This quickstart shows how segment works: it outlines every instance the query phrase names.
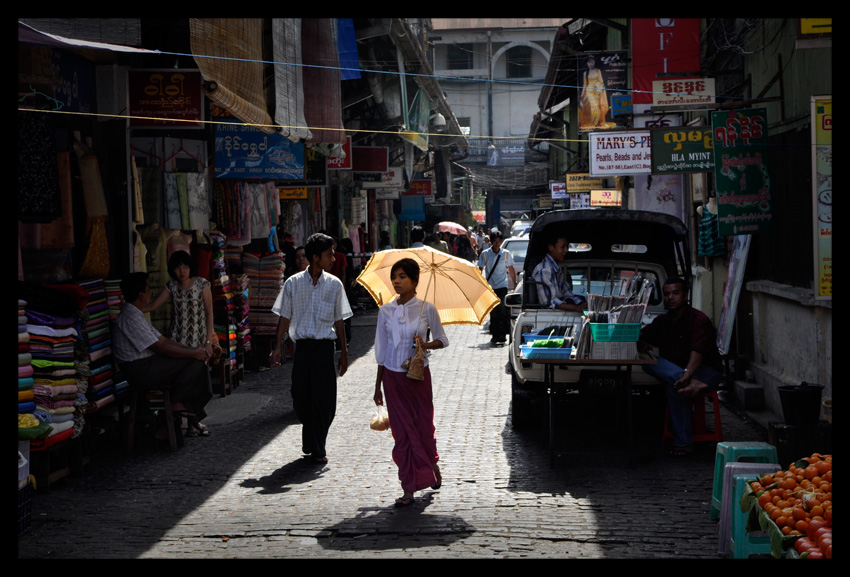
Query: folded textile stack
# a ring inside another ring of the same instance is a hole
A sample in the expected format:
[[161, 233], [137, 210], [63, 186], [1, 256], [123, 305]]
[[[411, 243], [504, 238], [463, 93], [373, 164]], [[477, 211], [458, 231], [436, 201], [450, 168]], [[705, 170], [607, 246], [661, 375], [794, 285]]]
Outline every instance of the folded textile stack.
[[233, 315], [236, 326], [237, 340], [237, 349], [243, 352], [251, 351], [251, 329], [249, 317], [250, 311], [250, 282], [247, 274], [237, 274], [231, 276], [232, 282], [232, 289], [234, 296], [234, 311]]
[[99, 277], [78, 282], [77, 284], [89, 292], [89, 299], [84, 314], [85, 321], [82, 331], [85, 347], [83, 362], [87, 369], [87, 374], [80, 376], [80, 380], [85, 380], [86, 413], [92, 413], [110, 404], [115, 401], [114, 369], [112, 356], [110, 315], [105, 281]]
[[122, 297], [120, 287], [120, 279], [107, 279], [105, 282], [105, 288], [106, 294], [108, 315], [110, 320], [114, 321], [120, 312], [122, 304]]
[[34, 381], [33, 376], [32, 356], [29, 349], [29, 342], [30, 336], [27, 330], [28, 318], [26, 315], [26, 301], [18, 298], [18, 414], [24, 414], [33, 413], [35, 409], [35, 404], [33, 401], [33, 391]]
[[[78, 370], [76, 355], [80, 345], [79, 327], [80, 323], [78, 306], [88, 298], [74, 288], [58, 285], [54, 287], [44, 287], [39, 295], [25, 306], [26, 331], [29, 335], [28, 343], [32, 384], [31, 392], [32, 414], [40, 423], [48, 426], [50, 430], [47, 436], [31, 439], [31, 451], [39, 451], [80, 434], [84, 426], [84, 419], [80, 410], [80, 391], [77, 378]], [[63, 302], [63, 295], [72, 297], [70, 301]]]
[[245, 272], [249, 279], [250, 292], [249, 297], [249, 321], [253, 335], [275, 335], [279, 317], [271, 310], [277, 298], [284, 280], [284, 254], [281, 250], [262, 254], [247, 252], [243, 253], [243, 265]]

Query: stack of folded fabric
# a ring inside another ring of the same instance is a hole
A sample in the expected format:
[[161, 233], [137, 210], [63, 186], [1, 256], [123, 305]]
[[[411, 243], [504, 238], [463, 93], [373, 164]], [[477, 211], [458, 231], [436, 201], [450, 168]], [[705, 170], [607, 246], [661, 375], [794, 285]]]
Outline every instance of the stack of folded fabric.
[[85, 321], [82, 330], [85, 346], [84, 363], [87, 368], [85, 391], [86, 401], [85, 413], [93, 413], [115, 401], [114, 371], [111, 346], [111, 336], [110, 313], [107, 297], [106, 284], [103, 278], [91, 278], [76, 283], [89, 293], [89, 299], [84, 312]]
[[120, 286], [120, 279], [107, 279], [105, 282], [105, 287], [107, 303], [108, 316], [112, 321], [116, 320], [122, 305], [122, 298]]
[[26, 309], [27, 325], [32, 366], [34, 416], [52, 429], [46, 438], [31, 440], [31, 450], [38, 451], [80, 434], [84, 425], [84, 421], [78, 409], [80, 404], [80, 394], [77, 382], [77, 365], [75, 361], [75, 354], [79, 339], [79, 315], [65, 316], [61, 313], [36, 310], [35, 305]]
[[29, 347], [29, 342], [30, 336], [27, 330], [28, 318], [26, 315], [26, 301], [19, 298], [18, 303], [18, 414], [32, 413], [35, 409], [35, 404], [33, 401], [33, 390], [34, 383], [33, 374], [32, 357]]
[[279, 317], [271, 310], [277, 298], [284, 280], [284, 253], [280, 251], [258, 254], [245, 251], [243, 255], [243, 266], [249, 281], [249, 321], [252, 335], [275, 335]]
[[232, 276], [232, 288], [234, 295], [234, 321], [236, 325], [237, 341], [237, 349], [243, 353], [251, 350], [251, 332], [249, 316], [250, 314], [250, 282], [247, 274], [237, 274]]

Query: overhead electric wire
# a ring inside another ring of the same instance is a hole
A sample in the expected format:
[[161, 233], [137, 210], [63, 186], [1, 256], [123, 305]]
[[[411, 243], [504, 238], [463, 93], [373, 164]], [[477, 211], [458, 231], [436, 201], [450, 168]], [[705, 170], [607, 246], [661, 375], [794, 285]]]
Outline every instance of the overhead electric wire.
[[[346, 71], [355, 71], [363, 73], [385, 74], [402, 77], [425, 78], [438, 80], [476, 82], [528, 86], [542, 88], [546, 87], [579, 90], [583, 86], [564, 84], [566, 85], [503, 79], [492, 79], [403, 72], [388, 70], [356, 68], [337, 66], [327, 66], [238, 58], [202, 55], [188, 53], [152, 50], [152, 55], [177, 56], [196, 58], [204, 58], [237, 61], [286, 66], [295, 66]], [[225, 121], [182, 120], [170, 118], [164, 119], [153, 117], [116, 114], [102, 114], [87, 112], [75, 112], [59, 110], [46, 110], [19, 106], [18, 111], [48, 112], [60, 114], [72, 114], [131, 119], [162, 120], [177, 122], [216, 124], [233, 124]], [[348, 128], [339, 129], [320, 127], [306, 127], [312, 130], [340, 130], [354, 132], [398, 134], [398, 131], [359, 130]], [[489, 135], [466, 135], [466, 139], [481, 139], [488, 140], [525, 138], [516, 136], [500, 137]], [[602, 90], [624, 93], [639, 93], [646, 94], [655, 92], [620, 88], [615, 89], [603, 88]], [[713, 95], [717, 98], [745, 101], [751, 103], [760, 99], [729, 96]], [[244, 123], [249, 126], [280, 128], [301, 129], [305, 127], [282, 126], [278, 124], [266, 125]], [[547, 141], [562, 142], [588, 142], [588, 139], [546, 138]], [[762, 50], [775, 39], [784, 27], [779, 25], [779, 31], [758, 50]], [[779, 102], [774, 98], [762, 98], [767, 104]], [[436, 136], [445, 136], [445, 133], [421, 133]], [[731, 42], [723, 49], [739, 46]], [[661, 94], [679, 95], [681, 93], [672, 93], [662, 92]], [[598, 50], [589, 52], [599, 53], [604, 51]], [[580, 59], [582, 55], [576, 55], [575, 59]], [[790, 99], [781, 102], [792, 102]]]

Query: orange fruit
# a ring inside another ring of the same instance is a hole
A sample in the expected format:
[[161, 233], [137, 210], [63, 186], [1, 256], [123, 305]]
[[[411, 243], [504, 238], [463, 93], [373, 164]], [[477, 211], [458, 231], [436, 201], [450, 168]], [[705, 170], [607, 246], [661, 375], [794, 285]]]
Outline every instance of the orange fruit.
[[806, 478], [812, 480], [818, 475], [818, 471], [816, 467], [811, 465], [805, 468], [803, 473], [805, 477]]
[[808, 524], [805, 520], [798, 520], [794, 526], [794, 530], [795, 529], [800, 532], [805, 534], [807, 532]]
[[816, 464], [817, 471], [821, 476], [832, 469], [832, 462], [821, 461]]

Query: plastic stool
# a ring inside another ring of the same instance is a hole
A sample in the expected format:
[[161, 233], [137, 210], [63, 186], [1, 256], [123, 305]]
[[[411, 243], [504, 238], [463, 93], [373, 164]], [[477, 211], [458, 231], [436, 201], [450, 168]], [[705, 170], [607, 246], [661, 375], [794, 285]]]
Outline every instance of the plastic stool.
[[[693, 404], [692, 435], [693, 442], [721, 442], [723, 439], [719, 400], [717, 391], [711, 391], [702, 395], [698, 395], [694, 400]], [[713, 403], [714, 423], [714, 431], [709, 431], [706, 426], [705, 403], [707, 399], [711, 399]], [[673, 438], [673, 435], [668, 407], [665, 420], [665, 426], [663, 438], [665, 441]]]
[[765, 442], [719, 442], [716, 448], [711, 510], [711, 518], [716, 520], [719, 516], [723, 489], [723, 476], [726, 463], [737, 462], [743, 460], [759, 463], [778, 463], [778, 456], [776, 447]]
[[750, 479], [751, 475], [733, 475], [733, 487], [729, 552], [730, 559], [745, 559], [754, 554], [770, 554], [772, 549], [769, 537], [763, 531], [748, 533], [746, 528], [748, 513], [743, 513], [737, 504], [741, 497]]
[[718, 528], [718, 552], [725, 555], [729, 553], [732, 515], [736, 513], [735, 508], [738, 508], [738, 501], [733, 500], [734, 490], [733, 484], [735, 475], [746, 475], [749, 481], [755, 476], [765, 473], [773, 473], [781, 469], [777, 463], [762, 463], [734, 462], [725, 464], [723, 478], [723, 492], [721, 504], [720, 521]]

